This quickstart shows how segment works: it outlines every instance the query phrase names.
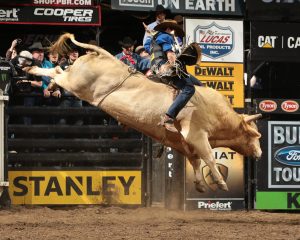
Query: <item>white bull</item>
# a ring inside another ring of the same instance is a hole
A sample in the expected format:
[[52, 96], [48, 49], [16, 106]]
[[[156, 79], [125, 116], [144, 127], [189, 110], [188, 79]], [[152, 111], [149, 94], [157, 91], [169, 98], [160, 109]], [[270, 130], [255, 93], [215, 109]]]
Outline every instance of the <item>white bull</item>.
[[94, 50], [94, 53], [82, 56], [66, 71], [62, 71], [59, 67], [55, 69], [43, 69], [35, 67], [25, 69], [33, 74], [51, 76], [56, 84], [71, 92], [79, 98], [86, 101], [108, 113], [122, 123], [137, 130], [178, 151], [187, 157], [192, 165], [195, 173], [195, 182], [197, 191], [205, 191], [205, 187], [200, 169], [201, 159], [208, 165], [219, 188], [223, 190], [229, 190], [218, 169], [213, 155], [212, 148], [219, 147], [228, 147], [245, 156], [260, 157], [262, 152], [260, 146], [259, 139], [262, 135], [258, 132], [254, 121], [261, 116], [255, 115], [248, 116], [237, 114], [230, 105], [227, 99], [215, 90], [205, 87], [196, 87], [196, 92], [187, 105], [179, 114], [176, 120], [175, 125], [179, 131], [178, 133], [169, 132], [163, 127], [157, 125], [161, 118], [173, 101], [173, 90], [169, 86], [150, 81], [143, 75], [139, 73], [132, 73], [127, 66], [100, 47], [77, 42], [72, 34], [67, 33], [61, 36], [59, 40], [54, 44], [53, 49], [60, 52], [66, 50], [66, 42], [69, 38], [75, 44], [86, 49]]

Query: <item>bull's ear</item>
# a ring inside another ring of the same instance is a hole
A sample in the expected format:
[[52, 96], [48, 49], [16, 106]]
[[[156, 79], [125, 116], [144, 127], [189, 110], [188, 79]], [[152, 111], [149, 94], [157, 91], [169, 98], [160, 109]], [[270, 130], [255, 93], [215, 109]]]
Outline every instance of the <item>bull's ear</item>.
[[241, 124], [244, 131], [252, 137], [255, 137], [260, 138], [261, 136], [261, 134], [256, 130], [258, 129], [256, 129], [246, 122], [244, 121], [242, 121]]
[[261, 136], [261, 134], [254, 128], [248, 125], [247, 130], [247, 132], [250, 136], [260, 138]]

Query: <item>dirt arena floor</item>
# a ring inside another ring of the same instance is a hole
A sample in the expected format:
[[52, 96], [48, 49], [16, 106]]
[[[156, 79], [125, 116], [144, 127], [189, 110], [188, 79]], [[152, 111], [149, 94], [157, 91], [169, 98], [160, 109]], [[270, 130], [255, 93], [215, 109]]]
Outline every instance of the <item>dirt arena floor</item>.
[[149, 208], [127, 209], [116, 207], [107, 207], [93, 206], [91, 207], [79, 207], [71, 209], [52, 209], [45, 207], [13, 207], [8, 210], [0, 210], [0, 239], [12, 240], [17, 239], [40, 239], [44, 240], [49, 239], [126, 239], [173, 239], [223, 239], [285, 239], [300, 239], [300, 214], [294, 213], [277, 213], [254, 211], [249, 212], [243, 211], [236, 211], [232, 212], [222, 211], [191, 211], [185, 212], [176, 210], [168, 210], [161, 208]]

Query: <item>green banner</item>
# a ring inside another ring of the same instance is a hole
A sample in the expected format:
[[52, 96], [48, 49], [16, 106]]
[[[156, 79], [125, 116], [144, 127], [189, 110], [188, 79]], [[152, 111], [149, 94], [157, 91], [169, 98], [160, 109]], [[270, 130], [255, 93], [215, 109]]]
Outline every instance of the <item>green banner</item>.
[[265, 210], [300, 210], [300, 192], [256, 192], [256, 209]]

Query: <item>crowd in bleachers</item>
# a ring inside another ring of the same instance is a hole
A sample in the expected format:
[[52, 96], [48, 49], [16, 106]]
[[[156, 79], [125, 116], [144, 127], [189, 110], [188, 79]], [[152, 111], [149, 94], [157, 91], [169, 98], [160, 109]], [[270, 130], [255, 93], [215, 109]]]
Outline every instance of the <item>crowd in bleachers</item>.
[[[49, 91], [48, 86], [51, 80], [49, 77], [40, 77], [29, 74], [22, 70], [24, 67], [31, 66], [38, 66], [42, 68], [53, 68], [59, 65], [64, 71], [77, 60], [83, 50], [73, 44], [70, 44], [70, 49], [66, 56], [61, 56], [55, 52], [51, 52], [49, 46], [43, 46], [41, 42], [33, 42], [32, 45], [17, 52], [17, 45], [21, 43], [22, 39], [14, 39], [6, 53], [6, 61], [10, 61], [13, 66], [13, 75], [12, 94], [20, 97], [14, 98], [14, 103], [21, 104], [25, 106], [39, 106], [43, 105], [48, 106], [75, 107], [79, 108], [89, 104], [81, 102], [82, 101], [63, 89], [59, 88]], [[122, 51], [115, 56], [125, 63], [134, 68], [141, 71], [147, 71], [150, 67], [149, 55], [147, 54], [142, 46], [137, 47], [134, 53], [134, 45], [137, 43], [129, 37], [125, 37], [122, 41], [119, 41]], [[32, 119], [24, 116], [23, 123], [27, 125], [32, 124]], [[62, 118], [56, 123], [61, 124], [66, 124], [69, 120]], [[91, 40], [89, 44], [97, 45], [96, 40]], [[82, 121], [78, 120], [75, 124], [82, 125]], [[90, 54], [89, 49], [83, 54]]]
[[[5, 60], [10, 62], [13, 67], [12, 76], [13, 74], [10, 95], [10, 100], [9, 104], [12, 106], [37, 107], [60, 107], [65, 109], [91, 107], [88, 103], [84, 102], [62, 88], [58, 88], [53, 90], [49, 90], [48, 86], [51, 81], [50, 77], [40, 77], [29, 74], [23, 70], [24, 67], [31, 66], [38, 66], [42, 68], [52, 68], [59, 66], [64, 70], [71, 66], [81, 54], [91, 54], [90, 49], [83, 53], [83, 49], [78, 48], [77, 46], [71, 43], [69, 52], [64, 57], [55, 52], [51, 52], [49, 46], [43, 46], [41, 42], [34, 42], [28, 47], [21, 49], [17, 46], [23, 41], [20, 39], [14, 39], [7, 51]], [[80, 126], [93, 124], [102, 125], [118, 125], [117, 121], [108, 116], [101, 118], [96, 121], [82, 114], [75, 117], [72, 115], [51, 116], [51, 113], [47, 118], [27, 113], [16, 117], [12, 115], [10, 118], [10, 124], [21, 124], [25, 125], [40, 124], [71, 125]], [[145, 55], [144, 49], [140, 47], [134, 55], [141, 59], [140, 55]], [[108, 133], [107, 138], [115, 139], [125, 137], [118, 134], [110, 135]], [[109, 152], [118, 152], [118, 148], [112, 146]], [[52, 134], [51, 137], [58, 138], [65, 137], [58, 134]], [[95, 40], [90, 40], [88, 44], [98, 45]], [[105, 134], [103, 135], [92, 136], [95, 137], [106, 138]], [[135, 138], [142, 136], [134, 134]], [[11, 138], [16, 137], [12, 133]], [[129, 47], [133, 50], [133, 45]], [[128, 137], [134, 136], [132, 134]]]

